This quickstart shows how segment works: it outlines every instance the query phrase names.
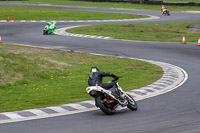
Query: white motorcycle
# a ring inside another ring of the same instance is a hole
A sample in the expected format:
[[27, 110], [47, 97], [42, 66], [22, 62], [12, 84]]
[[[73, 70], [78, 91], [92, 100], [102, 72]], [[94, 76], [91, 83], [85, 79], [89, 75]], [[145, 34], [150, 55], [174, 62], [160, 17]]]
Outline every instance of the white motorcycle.
[[[109, 90], [107, 90], [99, 86], [91, 86], [86, 88], [86, 90], [89, 94], [91, 96], [95, 98], [95, 102], [96, 106], [100, 108], [105, 114], [109, 115], [113, 115], [115, 112], [117, 107], [119, 106], [124, 107], [126, 106], [133, 111], [136, 111], [138, 108], [136, 101], [134, 100], [130, 94], [128, 94], [121, 89], [123, 88], [120, 87], [118, 82], [115, 81], [117, 80], [113, 80], [115, 82], [115, 87], [114, 87]], [[117, 93], [117, 97], [116, 95]]]

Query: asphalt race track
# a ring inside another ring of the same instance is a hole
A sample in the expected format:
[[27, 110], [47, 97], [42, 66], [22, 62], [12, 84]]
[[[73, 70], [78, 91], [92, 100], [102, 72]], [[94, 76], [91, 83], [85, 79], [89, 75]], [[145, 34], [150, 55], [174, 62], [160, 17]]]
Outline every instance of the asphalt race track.
[[[177, 43], [147, 42], [134, 41], [116, 40], [95, 39], [75, 37], [57, 36], [59, 35], [49, 36], [42, 36], [42, 30], [45, 24], [46, 23], [38, 22], [33, 23], [27, 22], [21, 23], [20, 21], [15, 23], [0, 23], [0, 35], [1, 33], [3, 43], [11, 43], [24, 44], [28, 45], [79, 51], [111, 55], [132, 57], [137, 58], [147, 59], [169, 63], [183, 68], [188, 74], [189, 78], [185, 84], [171, 92], [158, 96], [144, 100], [138, 102], [139, 110], [135, 112], [133, 112], [127, 109], [125, 110], [118, 111], [115, 115], [111, 116], [104, 115], [100, 110], [70, 115], [34, 120], [4, 124], [0, 124], [0, 133], [95, 133], [173, 133], [200, 133], [200, 86], [199, 88], [200, 82], [200, 46], [197, 46], [197, 43], [189, 43], [185, 44]], [[162, 16], [160, 12], [154, 11], [118, 9], [90, 8], [74, 7], [52, 6], [48, 6], [54, 8], [95, 11], [116, 12], [151, 15], [160, 17], [160, 19], [135, 21], [107, 22], [63, 22], [57, 24], [57, 28], [72, 26], [83, 25], [118, 23], [142, 23], [165, 22], [179, 22], [200, 21], [199, 14], [195, 14], [180, 12], [171, 12], [171, 16]], [[42, 7], [48, 7], [43, 4]], [[33, 5], [36, 6], [42, 6], [40, 5]], [[26, 6], [30, 6], [27, 3]]]

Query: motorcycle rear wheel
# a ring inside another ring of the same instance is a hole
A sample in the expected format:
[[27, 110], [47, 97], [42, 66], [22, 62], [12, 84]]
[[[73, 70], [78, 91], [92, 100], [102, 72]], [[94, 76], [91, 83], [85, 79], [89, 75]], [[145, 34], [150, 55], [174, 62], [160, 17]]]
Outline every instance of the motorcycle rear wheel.
[[99, 95], [95, 100], [96, 104], [105, 114], [109, 115], [113, 115], [115, 113], [115, 109], [116, 108], [108, 107], [103, 100], [106, 98], [102, 95]]
[[136, 102], [132, 97], [132, 96], [128, 94], [128, 96], [132, 99], [128, 101], [128, 105], [127, 106], [130, 110], [135, 111], [138, 109], [137, 103]]

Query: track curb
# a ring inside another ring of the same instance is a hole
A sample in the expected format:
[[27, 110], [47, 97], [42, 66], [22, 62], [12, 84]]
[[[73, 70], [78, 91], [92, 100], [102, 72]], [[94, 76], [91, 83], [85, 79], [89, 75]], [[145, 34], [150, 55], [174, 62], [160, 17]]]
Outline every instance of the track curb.
[[[135, 59], [151, 63], [160, 66], [163, 70], [164, 72], [163, 77], [152, 84], [149, 85], [141, 88], [129, 91], [128, 92], [129, 94], [133, 96], [136, 101], [142, 100], [145, 99], [163, 94], [173, 90], [185, 83], [188, 78], [188, 75], [186, 71], [181, 68], [174, 65], [162, 62], [155, 61], [142, 59], [127, 57], [119, 57], [122, 58], [126, 58]], [[94, 100], [87, 100], [89, 101], [85, 101], [76, 103], [67, 104], [58, 106], [47, 107], [43, 108], [31, 109], [19, 111], [10, 112], [0, 113], [0, 124], [2, 123], [6, 123], [22, 121], [29, 120], [45, 118], [59, 116], [72, 114], [89, 111], [96, 110], [95, 104]], [[99, 54], [91, 53], [96, 55], [100, 55], [102, 54]], [[102, 55], [104, 56], [110, 56], [108, 55]]]
[[10, 20], [9, 22], [6, 20], [0, 20], [1, 23], [20, 23], [18, 22], [23, 23], [40, 23], [53, 22], [55, 21], [59, 23], [67, 23], [74, 22], [72, 23], [76, 22], [80, 23], [78, 22], [117, 22], [124, 21], [122, 22], [127, 21], [135, 21], [148, 20], [155, 19], [159, 19], [160, 17], [149, 15], [145, 15], [150, 17], [146, 18], [142, 18], [134, 19], [123, 19], [107, 20], [19, 20], [13, 21], [15, 20]]
[[[80, 25], [78, 26], [73, 26], [61, 28], [56, 30], [55, 34], [63, 36], [78, 37], [86, 38], [101, 39], [113, 39], [113, 37], [109, 37], [101, 36], [92, 35], [76, 34], [66, 32], [67, 29], [75, 28], [77, 27], [88, 26], [90, 25]], [[89, 20], [89, 22], [114, 22], [119, 21], [117, 22], [122, 21], [137, 21], [146, 20], [159, 19], [160, 17], [148, 15], [151, 17], [147, 18], [133, 19], [129, 19], [113, 20], [94, 20], [96, 21]], [[83, 22], [82, 20], [81, 22]]]

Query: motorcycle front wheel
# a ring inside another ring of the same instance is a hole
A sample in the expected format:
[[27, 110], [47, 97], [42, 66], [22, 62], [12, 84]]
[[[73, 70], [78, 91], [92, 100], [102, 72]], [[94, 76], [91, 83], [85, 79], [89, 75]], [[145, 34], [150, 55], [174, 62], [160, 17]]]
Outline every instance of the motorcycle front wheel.
[[104, 101], [105, 97], [103, 95], [99, 95], [95, 100], [96, 104], [105, 114], [109, 115], [113, 115], [115, 112], [115, 108], [110, 106], [110, 108]]
[[128, 96], [132, 99], [128, 100], [128, 105], [127, 106], [130, 110], [135, 111], [138, 109], [137, 103], [136, 102], [132, 97], [132, 96], [128, 94]]

